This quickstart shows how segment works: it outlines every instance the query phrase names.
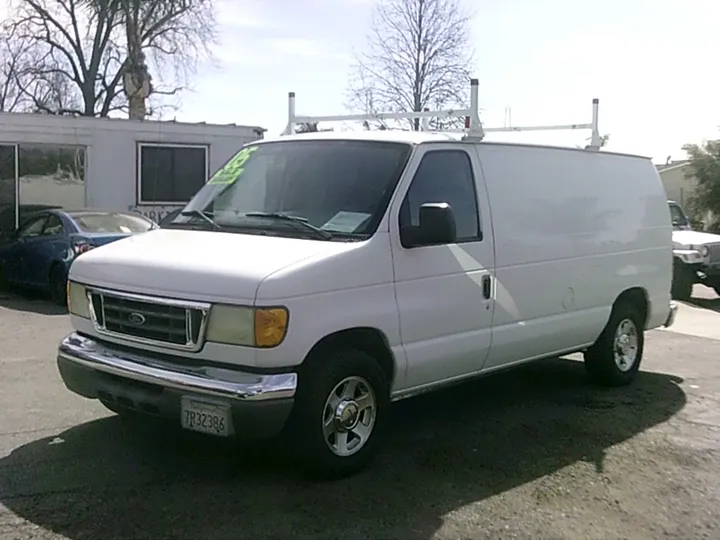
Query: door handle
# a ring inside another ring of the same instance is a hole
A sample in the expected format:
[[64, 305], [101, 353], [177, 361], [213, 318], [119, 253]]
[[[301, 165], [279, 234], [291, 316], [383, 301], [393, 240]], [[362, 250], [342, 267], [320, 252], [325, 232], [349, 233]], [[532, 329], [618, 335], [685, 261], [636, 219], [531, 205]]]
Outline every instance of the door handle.
[[489, 275], [484, 275], [482, 279], [482, 285], [483, 295], [485, 299], [490, 299], [491, 297], [491, 276]]

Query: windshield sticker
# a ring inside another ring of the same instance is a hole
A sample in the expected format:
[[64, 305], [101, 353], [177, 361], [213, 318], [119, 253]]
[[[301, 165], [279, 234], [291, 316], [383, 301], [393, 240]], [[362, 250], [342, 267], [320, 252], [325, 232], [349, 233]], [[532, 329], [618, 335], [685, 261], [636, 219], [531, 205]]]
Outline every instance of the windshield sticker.
[[341, 211], [323, 225], [320, 229], [348, 233], [354, 232], [372, 215], [367, 213]]
[[250, 146], [242, 149], [223, 167], [213, 175], [207, 184], [218, 185], [223, 185], [232, 184], [237, 181], [240, 176], [243, 172], [245, 163], [253, 152], [257, 150], [259, 146]]

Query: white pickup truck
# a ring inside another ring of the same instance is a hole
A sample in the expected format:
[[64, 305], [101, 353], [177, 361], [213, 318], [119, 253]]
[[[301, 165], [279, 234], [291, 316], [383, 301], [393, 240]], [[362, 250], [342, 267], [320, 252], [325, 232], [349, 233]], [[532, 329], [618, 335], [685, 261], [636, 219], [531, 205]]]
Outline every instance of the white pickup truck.
[[674, 260], [672, 290], [672, 297], [679, 300], [687, 300], [691, 297], [693, 284], [700, 283], [711, 287], [720, 295], [720, 235], [697, 231], [693, 231], [689, 221], [681, 206], [673, 201], [668, 201], [673, 227], [672, 239]]
[[185, 428], [219, 436], [290, 437], [293, 448], [311, 470], [334, 475], [346, 475], [365, 467], [377, 450], [389, 420], [391, 402], [543, 358], [583, 351], [589, 376], [599, 384], [615, 386], [631, 383], [641, 364], [645, 330], [672, 324], [676, 308], [670, 299], [672, 226], [663, 187], [650, 159], [597, 151], [481, 142], [475, 138], [424, 132], [367, 131], [352, 133], [310, 133], [254, 142], [241, 149], [166, 227], [84, 253], [71, 265], [68, 296], [73, 332], [60, 343], [57, 360], [61, 376], [70, 391], [99, 401], [120, 414], [148, 414], [169, 419]]

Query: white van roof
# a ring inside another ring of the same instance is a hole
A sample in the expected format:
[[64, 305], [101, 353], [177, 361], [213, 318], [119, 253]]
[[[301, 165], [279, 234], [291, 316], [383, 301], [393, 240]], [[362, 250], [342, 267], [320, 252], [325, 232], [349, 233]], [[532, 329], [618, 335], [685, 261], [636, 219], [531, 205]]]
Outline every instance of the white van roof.
[[[525, 143], [480, 141], [476, 139], [465, 139], [463, 133], [459, 132], [417, 131], [403, 130], [360, 130], [356, 131], [332, 131], [310, 132], [267, 138], [253, 142], [252, 144], [265, 144], [273, 142], [313, 140], [345, 140], [391, 142], [415, 145], [426, 143], [434, 143], [451, 142], [467, 144], [492, 145], [543, 148], [574, 151], [587, 152], [585, 149], [572, 147]], [[600, 153], [647, 159], [652, 157], [633, 154], [602, 150]]]
[[392, 130], [360, 130], [356, 131], [328, 131], [299, 133], [264, 139], [261, 141], [309, 140], [351, 140], [393, 142], [403, 143], [415, 145], [423, 143], [448, 141], [459, 142], [463, 140], [463, 134], [458, 132], [443, 132]]

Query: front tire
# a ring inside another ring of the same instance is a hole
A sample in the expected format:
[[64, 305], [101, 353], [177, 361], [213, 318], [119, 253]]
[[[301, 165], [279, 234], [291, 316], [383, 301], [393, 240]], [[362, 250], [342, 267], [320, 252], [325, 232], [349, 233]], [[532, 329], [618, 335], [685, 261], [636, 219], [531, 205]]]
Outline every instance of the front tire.
[[590, 378], [597, 384], [608, 387], [624, 386], [632, 382], [635, 378], [640, 367], [644, 348], [644, 322], [638, 309], [630, 303], [621, 303], [615, 307], [605, 328], [595, 343], [585, 353], [585, 365]]
[[369, 355], [359, 350], [328, 348], [309, 357], [299, 372], [299, 383], [294, 406], [287, 431], [302, 465], [314, 476], [325, 478], [342, 478], [357, 473], [368, 466], [377, 452], [389, 417], [390, 400], [388, 378], [377, 362]]

